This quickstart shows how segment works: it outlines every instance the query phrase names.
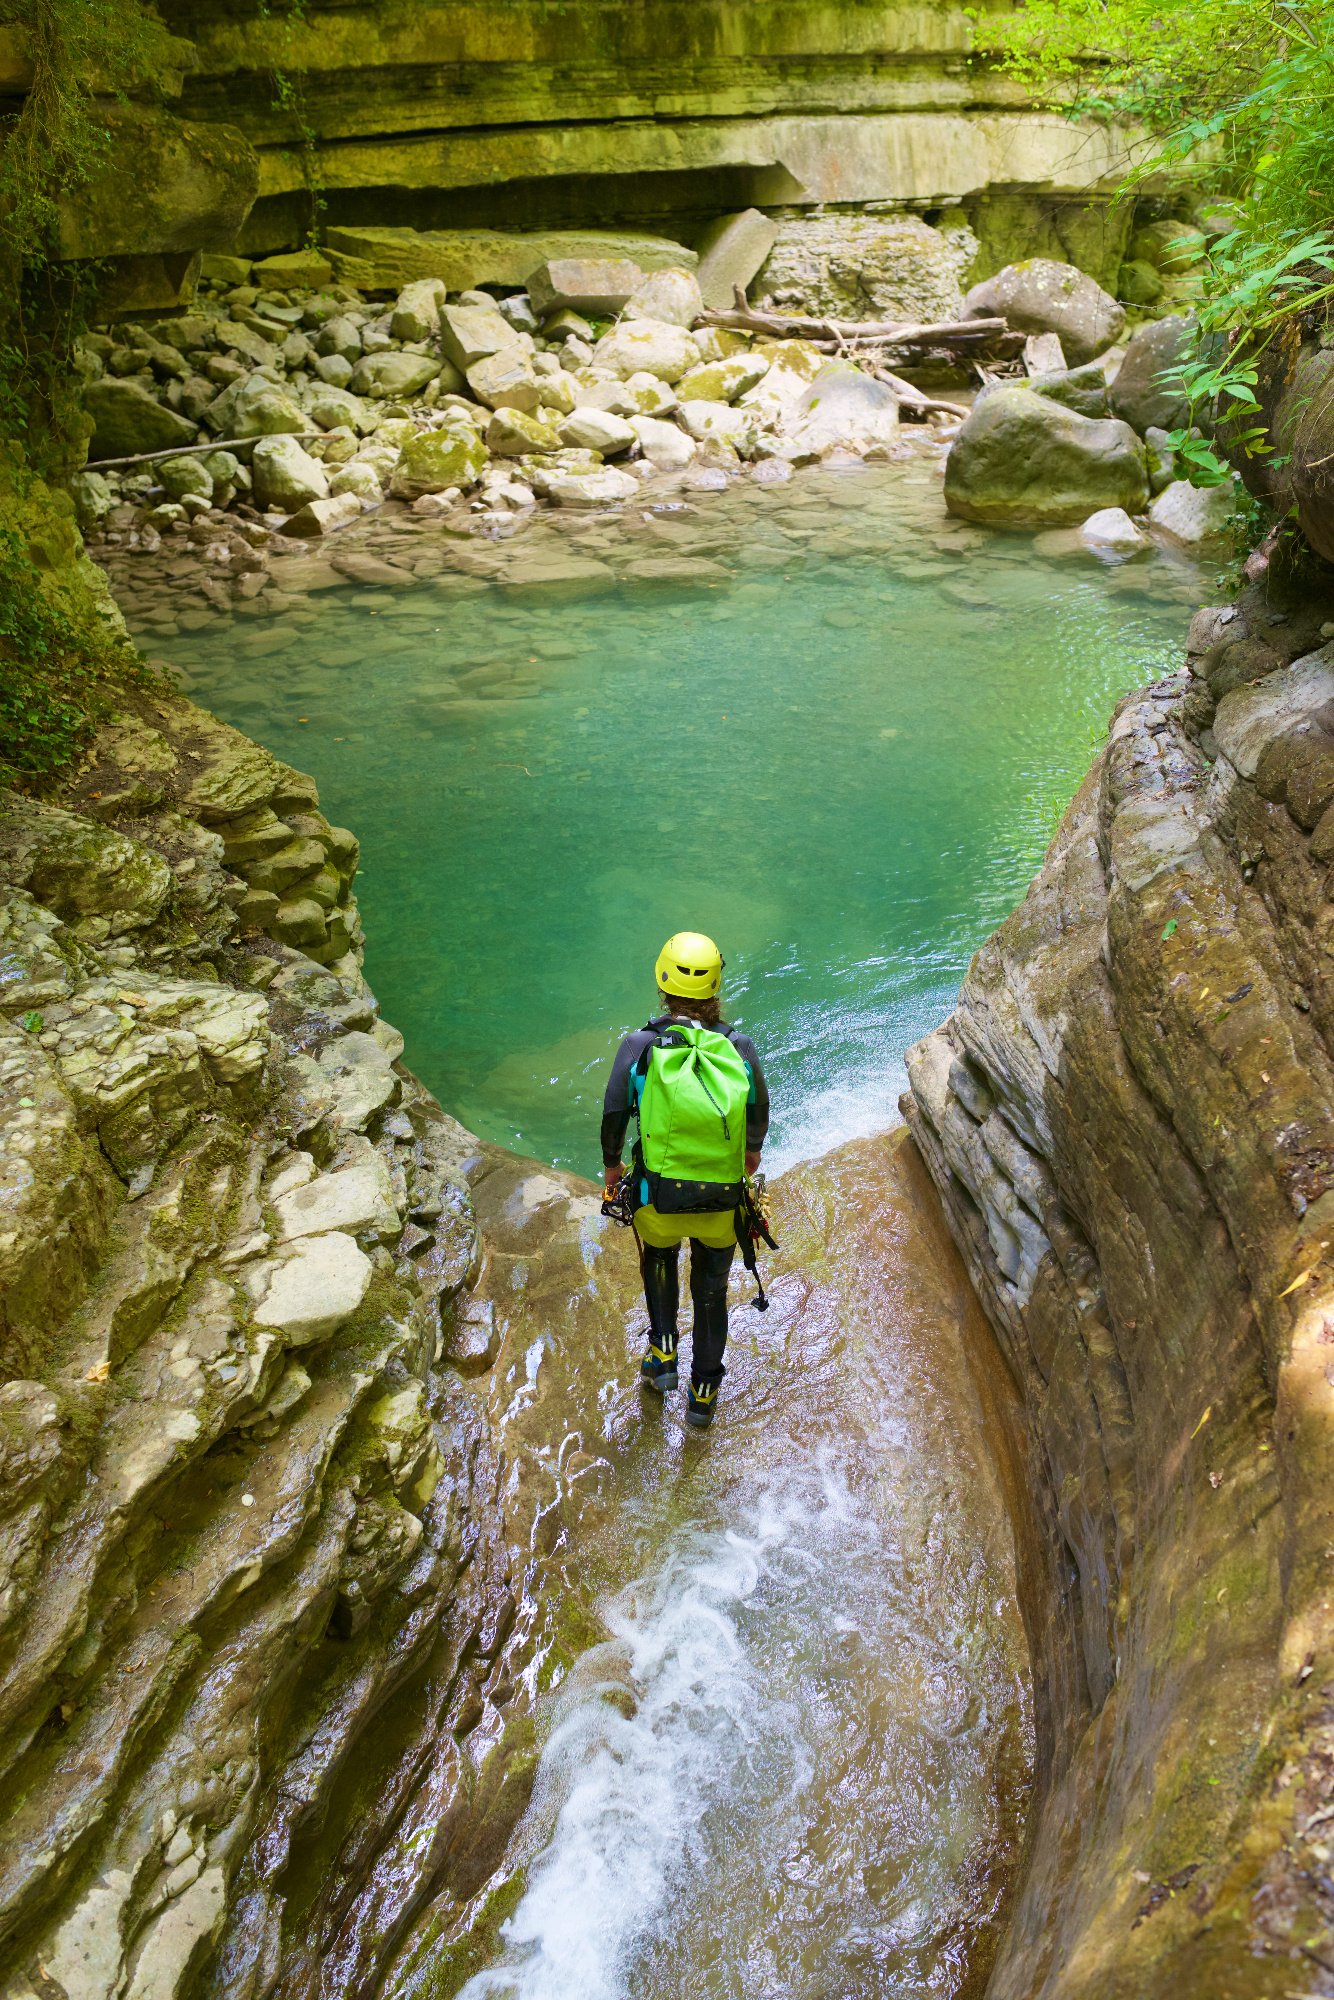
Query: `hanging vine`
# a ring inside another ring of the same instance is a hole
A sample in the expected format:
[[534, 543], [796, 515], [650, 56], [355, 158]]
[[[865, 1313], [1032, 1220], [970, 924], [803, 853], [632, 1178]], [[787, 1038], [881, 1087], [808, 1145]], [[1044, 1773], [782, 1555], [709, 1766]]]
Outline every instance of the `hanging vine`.
[[261, 0], [261, 18], [272, 21], [279, 34], [284, 59], [270, 66], [273, 106], [284, 113], [296, 130], [299, 141], [302, 178], [309, 205], [302, 246], [313, 247], [319, 242], [326, 203], [319, 149], [319, 137], [309, 119], [305, 96], [305, 68], [293, 59], [296, 46], [296, 29], [306, 25], [305, 0], [293, 0], [282, 17], [275, 17], [267, 0]]

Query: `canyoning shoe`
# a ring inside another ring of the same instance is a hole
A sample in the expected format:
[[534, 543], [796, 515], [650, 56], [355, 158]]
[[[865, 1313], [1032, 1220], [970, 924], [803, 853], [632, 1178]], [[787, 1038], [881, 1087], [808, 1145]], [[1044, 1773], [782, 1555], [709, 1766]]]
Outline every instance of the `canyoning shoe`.
[[659, 1393], [675, 1390], [678, 1386], [678, 1374], [677, 1355], [675, 1348], [667, 1352], [652, 1342], [641, 1363], [641, 1383]]
[[686, 1420], [689, 1425], [700, 1430], [707, 1429], [712, 1423], [715, 1412], [719, 1385], [715, 1383], [699, 1383], [691, 1382], [688, 1394], [686, 1413]]

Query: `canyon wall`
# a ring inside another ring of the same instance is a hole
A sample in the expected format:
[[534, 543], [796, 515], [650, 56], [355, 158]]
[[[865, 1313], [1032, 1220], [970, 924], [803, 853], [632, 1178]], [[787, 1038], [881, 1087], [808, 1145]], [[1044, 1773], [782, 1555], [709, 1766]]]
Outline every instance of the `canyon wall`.
[[[600, 1382], [624, 1367], [635, 1263], [590, 1287], [596, 1199], [576, 1183], [471, 1138], [416, 1081], [358, 968], [354, 838], [324, 820], [312, 782], [149, 677], [126, 695], [55, 794], [0, 794], [0, 1751], [6, 1809], [0, 1847], [0, 1990], [8, 2000], [377, 1992], [387, 1951], [429, 1903], [440, 1976], [495, 1924], [482, 1895], [527, 1800], [535, 1769], [534, 1704], [603, 1633], [571, 1562], [571, 1536], [602, 1487]], [[264, 869], [304, 860], [313, 934], [302, 951], [263, 933]], [[27, 525], [83, 619], [115, 615], [71, 562], [64, 519], [29, 496]], [[530, 1362], [553, 1314], [597, 1377]]]
[[1334, 1823], [1334, 1508], [1329, 1497], [1334, 1465], [1334, 899], [1334, 652], [1330, 608], [1288, 601], [1274, 584], [1193, 621], [1187, 667], [1125, 701], [1024, 902], [976, 956], [949, 1021], [910, 1052], [905, 1113], [1023, 1398], [1038, 1540], [1027, 1547], [1027, 1597], [1039, 1727], [1039, 1790], [1020, 1902], [989, 1989], [992, 2000], [1299, 1991], [1333, 1961], [1329, 1829]]
[[821, 204], [961, 209], [983, 244], [977, 276], [1022, 253], [1066, 256], [1097, 274], [1118, 264], [1130, 217], [1110, 214], [1105, 201], [1124, 169], [1129, 141], [1124, 132], [1035, 113], [1013, 81], [974, 51], [975, 25], [957, 0], [888, 7], [866, 0], [835, 8], [823, 0], [563, 0], [452, 0], [424, 7], [387, 0], [313, 6], [297, 15], [221, 0], [169, 0], [164, 17], [198, 52], [183, 88], [186, 114], [240, 131], [259, 154], [259, 198], [236, 246], [250, 256], [295, 245], [312, 220], [317, 187], [325, 225], [401, 224], [427, 229], [597, 227], [651, 228], [690, 245], [716, 215], [749, 206], [807, 211]]

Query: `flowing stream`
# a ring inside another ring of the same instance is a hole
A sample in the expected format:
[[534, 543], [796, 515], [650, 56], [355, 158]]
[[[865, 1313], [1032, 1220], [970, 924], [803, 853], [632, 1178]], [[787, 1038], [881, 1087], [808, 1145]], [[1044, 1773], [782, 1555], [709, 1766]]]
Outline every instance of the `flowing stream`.
[[[810, 471], [781, 489], [682, 494], [561, 532], [610, 562], [628, 537], [722, 564], [716, 588], [631, 587], [554, 602], [487, 583], [406, 591], [326, 589], [289, 615], [160, 642], [199, 700], [317, 778], [325, 811], [361, 836], [368, 974], [418, 1073], [465, 1124], [524, 1153], [595, 1174], [602, 1075], [619, 1035], [644, 1017], [657, 947], [678, 926], [709, 930], [725, 950], [729, 1007], [765, 1052], [776, 1109], [770, 1169], [808, 1160], [780, 1182], [774, 1312], [736, 1310], [722, 1415], [705, 1444], [685, 1434], [675, 1403], [648, 1411], [620, 1465], [617, 1502], [580, 1552], [616, 1639], [586, 1655], [546, 1707], [539, 1784], [509, 1858], [525, 1890], [465, 1993], [531, 2000], [971, 1995], [980, 1992], [1017, 1857], [1033, 1742], [1026, 1653], [1016, 1608], [1003, 1371], [916, 1168], [877, 1133], [895, 1122], [904, 1047], [945, 1012], [972, 950], [1020, 897], [1119, 693], [1178, 665], [1185, 610], [1200, 601], [1197, 570], [1164, 553], [1104, 566], [1064, 538], [982, 534], [944, 517], [935, 467], [920, 458], [881, 467]], [[457, 1992], [425, 1932], [387, 1974], [393, 2000]], [[418, 525], [403, 519], [380, 542], [409, 547]]]

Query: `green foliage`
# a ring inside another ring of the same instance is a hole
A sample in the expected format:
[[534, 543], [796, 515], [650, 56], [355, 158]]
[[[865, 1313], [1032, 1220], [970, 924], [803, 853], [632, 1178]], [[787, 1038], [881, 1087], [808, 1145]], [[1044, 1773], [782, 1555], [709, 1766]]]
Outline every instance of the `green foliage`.
[[999, 15], [972, 8], [979, 48], [993, 52], [1039, 101], [1077, 116], [1099, 115], [1138, 120], [1160, 132], [1188, 126], [1206, 127], [1258, 80], [1278, 36], [1269, 0], [1028, 0], [1024, 7]]
[[1183, 470], [1198, 486], [1221, 483], [1231, 468], [1207, 438], [1192, 436], [1194, 428], [1224, 427], [1229, 450], [1251, 457], [1272, 452], [1256, 390], [1263, 351], [1296, 310], [1307, 312], [1334, 295], [1334, 6], [1327, 0], [1075, 0], [1031, 0], [1013, 15], [986, 18], [980, 37], [1038, 95], [1076, 116], [1139, 120], [1148, 131], [1121, 194], [1133, 199], [1148, 183], [1227, 190], [1232, 228], [1213, 241], [1196, 312], [1196, 352], [1178, 373], [1191, 404], [1191, 423], [1169, 436]]
[[96, 177], [109, 149], [108, 124], [97, 100], [108, 97], [124, 102], [130, 91], [155, 92], [179, 45], [141, 0], [0, 0], [0, 26], [13, 31], [33, 73], [19, 112], [5, 120], [5, 143], [0, 155], [0, 257], [24, 259], [59, 246], [62, 198]]
[[20, 109], [0, 120], [0, 434], [22, 441], [28, 463], [40, 469], [69, 469], [71, 441], [81, 436], [72, 361], [73, 340], [86, 325], [97, 295], [100, 271], [93, 263], [63, 261], [64, 205], [105, 169], [111, 138], [105, 102], [124, 103], [129, 93], [154, 95], [181, 48], [142, 0], [0, 0], [0, 27], [9, 31], [32, 72]]
[[0, 527], [0, 746], [0, 783], [29, 782], [63, 765], [92, 736], [99, 721], [114, 707], [117, 688], [149, 677], [130, 644], [84, 619], [78, 626], [57, 593], [44, 587], [23, 535], [8, 525]]

